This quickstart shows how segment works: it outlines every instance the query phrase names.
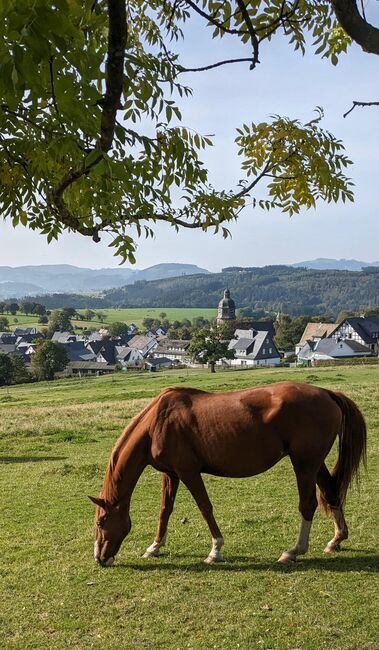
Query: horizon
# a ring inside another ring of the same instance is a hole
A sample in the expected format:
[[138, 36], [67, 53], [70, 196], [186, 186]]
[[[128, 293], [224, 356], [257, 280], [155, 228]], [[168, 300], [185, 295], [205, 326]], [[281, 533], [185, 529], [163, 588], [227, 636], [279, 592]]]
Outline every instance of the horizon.
[[[317, 257], [309, 260], [300, 260], [292, 262], [279, 262], [264, 264], [257, 264], [250, 267], [240, 264], [226, 264], [221, 268], [211, 271], [202, 264], [201, 265], [189, 262], [180, 262], [176, 261], [164, 262], [158, 262], [148, 267], [126, 266], [126, 265], [94, 267], [62, 262], [41, 264], [20, 264], [16, 265], [0, 264], [0, 268], [9, 268], [14, 269], [26, 267], [30, 267], [67, 266], [72, 268], [76, 268], [84, 270], [98, 271], [109, 270], [128, 270], [136, 272], [164, 265], [191, 265], [205, 270], [211, 273], [221, 273], [223, 268], [235, 267], [238, 268], [263, 268], [269, 266], [292, 266], [304, 263], [319, 261], [348, 262], [354, 262], [363, 263], [369, 265], [376, 265], [379, 260], [371, 260], [371, 261], [353, 258], [335, 258]], [[0, 280], [0, 284], [5, 281]], [[325, 270], [334, 270], [325, 268]]]

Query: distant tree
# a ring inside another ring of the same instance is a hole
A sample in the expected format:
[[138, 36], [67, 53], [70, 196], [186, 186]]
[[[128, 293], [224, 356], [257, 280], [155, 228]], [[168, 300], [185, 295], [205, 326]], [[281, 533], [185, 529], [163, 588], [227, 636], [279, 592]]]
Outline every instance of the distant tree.
[[5, 308], [5, 304], [4, 302], [0, 302], [0, 313], [4, 313]]
[[89, 309], [86, 309], [83, 314], [84, 320], [91, 321], [96, 315], [96, 314], [93, 310]]
[[0, 316], [0, 331], [7, 331], [9, 328], [9, 322], [8, 318], [4, 316]]
[[35, 352], [31, 357], [31, 361], [33, 372], [38, 380], [50, 380], [54, 379], [55, 373], [64, 370], [69, 361], [66, 350], [63, 345], [50, 341], [46, 341], [39, 344]]
[[47, 314], [45, 306], [39, 303], [35, 303], [33, 304], [32, 313], [39, 316], [43, 316]]
[[10, 356], [0, 352], [0, 386], [7, 385], [11, 384], [12, 374], [12, 362]]
[[27, 315], [32, 313], [33, 311], [34, 303], [30, 302], [32, 301], [22, 300], [19, 306], [20, 311], [25, 314]]
[[77, 315], [76, 313], [76, 309], [72, 307], [68, 306], [66, 306], [62, 308], [62, 313], [69, 318], [73, 318]]
[[107, 319], [107, 315], [105, 313], [101, 312], [96, 312], [97, 319], [102, 323]]
[[27, 368], [23, 358], [15, 355], [11, 356], [12, 372], [12, 376], [11, 380], [13, 384], [17, 384], [30, 382], [32, 378], [30, 373]]
[[193, 327], [198, 329], [203, 328], [209, 326], [210, 322], [202, 316], [198, 316], [194, 318], [193, 317], [192, 323]]
[[188, 351], [191, 358], [198, 363], [209, 364], [212, 373], [215, 373], [215, 366], [217, 361], [223, 358], [230, 359], [234, 358], [234, 350], [228, 350], [228, 347], [223, 338], [222, 332], [217, 329], [202, 328], [194, 333]]
[[43, 324], [47, 324], [48, 322], [48, 316], [46, 315], [40, 315], [38, 319], [38, 323]]
[[19, 318], [14, 318], [13, 321], [16, 325], [19, 321], [18, 320], [18, 319]]
[[167, 315], [165, 312], [161, 312], [159, 315], [159, 316], [161, 320], [162, 321], [166, 319]]
[[18, 303], [14, 302], [8, 302], [10, 303], [6, 303], [5, 308], [6, 311], [14, 316], [17, 312], [19, 310], [19, 306]]
[[276, 326], [275, 342], [278, 348], [285, 350], [293, 350], [301, 338], [303, 332], [308, 322], [314, 322], [312, 318], [308, 316], [301, 316], [293, 318], [286, 314], [280, 314], [277, 321]]
[[52, 336], [54, 332], [61, 331], [61, 332], [66, 331], [72, 331], [72, 326], [69, 314], [64, 310], [53, 310], [50, 316], [48, 323], [48, 330], [50, 335]]
[[169, 335], [168, 338], [172, 340], [178, 339], [179, 340], [190, 340], [192, 335], [192, 331], [190, 328], [186, 327], [181, 327], [177, 329], [169, 329], [168, 331]]
[[111, 337], [112, 338], [116, 338], [123, 337], [128, 335], [128, 326], [126, 323], [120, 322], [115, 322], [110, 324], [109, 324], [107, 329]]

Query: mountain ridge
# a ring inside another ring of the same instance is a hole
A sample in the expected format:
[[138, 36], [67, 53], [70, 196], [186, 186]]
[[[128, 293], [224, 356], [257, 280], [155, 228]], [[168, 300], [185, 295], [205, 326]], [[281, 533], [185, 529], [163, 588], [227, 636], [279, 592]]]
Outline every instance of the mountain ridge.
[[42, 295], [46, 294], [66, 292], [81, 293], [98, 291], [125, 286], [141, 280], [155, 280], [185, 275], [208, 274], [209, 271], [192, 264], [168, 263], [162, 263], [143, 269], [117, 268], [110, 268], [92, 269], [63, 264], [51, 265], [28, 265], [15, 267], [5, 266], [0, 266], [0, 298], [19, 298], [37, 293]]

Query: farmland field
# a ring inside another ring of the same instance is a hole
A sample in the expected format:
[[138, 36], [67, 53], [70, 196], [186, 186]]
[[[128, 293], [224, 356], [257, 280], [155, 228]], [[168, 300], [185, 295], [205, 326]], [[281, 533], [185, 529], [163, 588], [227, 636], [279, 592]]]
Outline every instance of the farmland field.
[[[1, 505], [0, 630], [1, 648], [23, 649], [36, 648], [163, 649], [324, 650], [378, 650], [378, 615], [377, 550], [379, 534], [378, 489], [379, 367], [333, 368], [218, 371], [214, 376], [204, 370], [178, 370], [157, 374], [129, 373], [88, 379], [72, 379], [0, 389], [0, 477]], [[85, 495], [98, 493], [111, 449], [122, 428], [163, 386], [188, 385], [218, 391], [251, 387], [285, 379], [299, 380], [342, 391], [354, 398], [366, 417], [369, 431], [368, 474], [363, 474], [360, 491], [354, 486], [348, 496], [346, 513], [351, 535], [342, 552], [328, 557], [321, 551], [332, 535], [333, 523], [318, 512], [314, 518], [309, 553], [289, 568], [276, 563], [279, 554], [296, 540], [298, 525], [296, 481], [288, 458], [259, 477], [240, 480], [204, 477], [224, 539], [226, 563], [210, 567], [202, 562], [210, 550], [210, 534], [188, 492], [181, 485], [170, 524], [168, 545], [161, 559], [144, 560], [141, 556], [154, 537], [160, 497], [160, 476], [148, 467], [135, 489], [131, 510], [133, 526], [111, 569], [102, 569], [93, 562], [93, 506]]]
[[[96, 309], [93, 311], [103, 313], [106, 317], [103, 324], [96, 317], [91, 321], [81, 321], [73, 319], [72, 322], [74, 328], [83, 327], [98, 329], [109, 324], [117, 321], [136, 324], [138, 327], [142, 327], [142, 320], [147, 317], [160, 319], [160, 315], [163, 311], [169, 321], [188, 319], [192, 321], [192, 319], [198, 316], [202, 316], [207, 319], [211, 319], [216, 317], [216, 309], [206, 308], [170, 308], [160, 307], [158, 308], [137, 308], [115, 309]], [[14, 330], [16, 327], [31, 326], [44, 327], [44, 325], [38, 325], [38, 316], [21, 314], [18, 312], [15, 316], [5, 313], [0, 315], [8, 318], [10, 329]], [[78, 309], [78, 313], [82, 313], [86, 310]]]

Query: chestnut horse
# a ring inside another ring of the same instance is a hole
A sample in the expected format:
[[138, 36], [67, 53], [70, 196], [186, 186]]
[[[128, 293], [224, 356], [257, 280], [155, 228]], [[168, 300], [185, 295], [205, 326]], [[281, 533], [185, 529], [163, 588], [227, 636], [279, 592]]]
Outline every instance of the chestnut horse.
[[[286, 455], [290, 457], [297, 480], [301, 523], [297, 544], [282, 554], [278, 561], [286, 563], [295, 561], [298, 555], [306, 553], [312, 520], [317, 505], [316, 483], [320, 490], [319, 503], [334, 518], [335, 534], [324, 550], [330, 552], [340, 549], [340, 542], [349, 536], [343, 512], [343, 506], [349, 485], [366, 453], [366, 428], [364, 418], [355, 403], [343, 394], [301, 383], [282, 382], [248, 390], [215, 394], [192, 388], [167, 388], [129, 423], [113, 449], [99, 498], [89, 497], [97, 505], [96, 524], [95, 559], [103, 566], [110, 566], [131, 527], [129, 511], [132, 493], [144, 468], [149, 465], [163, 473], [161, 512], [155, 539], [143, 557], [156, 557], [165, 544], [167, 527], [180, 479], [189, 489], [209, 527], [212, 538], [212, 548], [205, 562], [211, 563], [222, 561], [223, 538], [214, 516], [212, 505], [205, 488], [201, 473], [233, 478], [248, 477], [267, 471]], [[331, 473], [326, 467], [325, 459], [338, 435], [339, 441], [338, 459]]]

